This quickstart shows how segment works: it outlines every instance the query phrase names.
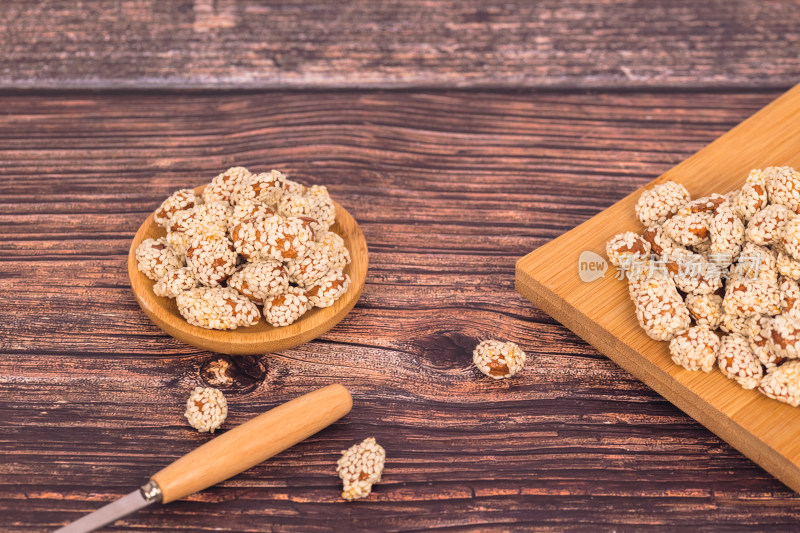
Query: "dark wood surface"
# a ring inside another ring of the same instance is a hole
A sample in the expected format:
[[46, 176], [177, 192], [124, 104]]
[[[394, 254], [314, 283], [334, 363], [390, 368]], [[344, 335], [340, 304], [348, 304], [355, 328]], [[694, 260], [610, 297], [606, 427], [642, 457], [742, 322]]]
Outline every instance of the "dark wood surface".
[[57, 0], [4, 0], [0, 5], [0, 87], [159, 88], [261, 88], [508, 87], [782, 87], [793, 85], [800, 77], [800, 5], [797, 1], [723, 0], [662, 0], [658, 1], [550, 0], [533, 2], [518, 0], [447, 1], [427, 0], [272, 1], [234, 0], [152, 0], [64, 2]]
[[[190, 388], [207, 382], [223, 387], [229, 400], [228, 428], [283, 401], [323, 385], [340, 381], [352, 390], [356, 406], [345, 419], [271, 461], [185, 501], [145, 510], [119, 522], [108, 531], [273, 531], [470, 529], [492, 531], [538, 528], [556, 530], [795, 529], [800, 518], [800, 497], [515, 293], [515, 259], [583, 221], [708, 143], [776, 97], [777, 91], [674, 92], [461, 92], [144, 93], [4, 94], [0, 119], [0, 444], [0, 524], [8, 531], [43, 531], [72, 520], [132, 490], [158, 469], [209, 438], [188, 428], [182, 414]], [[323, 183], [360, 223], [370, 246], [370, 269], [361, 301], [342, 323], [318, 340], [292, 350], [250, 358], [229, 358], [193, 349], [161, 333], [137, 307], [126, 278], [125, 259], [132, 236], [146, 216], [174, 189], [197, 185], [235, 163], [259, 169], [279, 168], [308, 183]], [[344, 503], [334, 468], [340, 449], [373, 435], [388, 451], [384, 478], [367, 501]], [[486, 378], [471, 366], [471, 350], [480, 338], [514, 339], [531, 356], [525, 371], [515, 379], [499, 382]], [[230, 365], [222, 385], [213, 370], [221, 360]]]

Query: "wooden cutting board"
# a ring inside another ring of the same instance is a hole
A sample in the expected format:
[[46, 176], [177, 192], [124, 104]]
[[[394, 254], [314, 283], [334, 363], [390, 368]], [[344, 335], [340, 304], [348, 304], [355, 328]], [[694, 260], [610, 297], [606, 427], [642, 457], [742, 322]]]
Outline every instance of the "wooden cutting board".
[[581, 252], [592, 251], [604, 257], [605, 242], [612, 236], [624, 231], [641, 232], [643, 228], [635, 216], [634, 206], [643, 190], [659, 183], [670, 180], [683, 184], [695, 198], [715, 192], [722, 193], [741, 187], [750, 168], [788, 165], [800, 169], [800, 89], [798, 85], [726, 134], [658, 178], [577, 227], [520, 259], [516, 266], [516, 288], [520, 293], [663, 396], [796, 491], [800, 492], [800, 407], [792, 407], [768, 398], [753, 390], [747, 391], [715, 370], [709, 374], [687, 371], [670, 360], [668, 343], [651, 340], [639, 327], [625, 281], [618, 280], [616, 268], [610, 265], [604, 277], [584, 283], [579, 276], [578, 263]]

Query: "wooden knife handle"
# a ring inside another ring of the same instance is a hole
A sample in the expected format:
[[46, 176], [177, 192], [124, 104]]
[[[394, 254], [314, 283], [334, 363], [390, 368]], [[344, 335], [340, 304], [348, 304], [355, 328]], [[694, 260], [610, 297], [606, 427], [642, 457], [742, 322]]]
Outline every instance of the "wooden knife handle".
[[151, 481], [156, 482], [162, 491], [162, 503], [167, 503], [210, 487], [258, 464], [307, 438], [341, 418], [351, 410], [352, 398], [347, 389], [339, 384], [334, 384], [303, 395], [258, 416], [204, 444], [166, 467], [151, 477]]

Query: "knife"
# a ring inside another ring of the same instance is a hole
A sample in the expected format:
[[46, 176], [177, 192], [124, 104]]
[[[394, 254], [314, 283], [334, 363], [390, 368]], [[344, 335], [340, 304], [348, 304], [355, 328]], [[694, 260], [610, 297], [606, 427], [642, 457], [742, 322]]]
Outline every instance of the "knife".
[[321, 430], [347, 414], [352, 406], [352, 397], [346, 388], [339, 384], [334, 384], [296, 398], [260, 415], [213, 439], [173, 462], [151, 477], [147, 484], [127, 495], [57, 530], [56, 533], [87, 533], [156, 502], [165, 504], [210, 487], [256, 465], [298, 443]]

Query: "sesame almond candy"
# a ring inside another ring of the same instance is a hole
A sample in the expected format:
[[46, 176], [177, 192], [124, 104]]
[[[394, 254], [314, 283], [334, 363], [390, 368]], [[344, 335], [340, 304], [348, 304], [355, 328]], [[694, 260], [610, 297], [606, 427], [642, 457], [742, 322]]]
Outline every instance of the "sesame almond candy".
[[779, 278], [780, 304], [780, 309], [781, 313], [800, 319], [800, 287], [797, 282], [792, 279], [783, 276]]
[[220, 201], [231, 205], [231, 197], [236, 188], [243, 182], [247, 180], [251, 177], [250, 171], [244, 167], [232, 167], [212, 179], [209, 185], [207, 185], [203, 192], [203, 198], [207, 203], [218, 202]]
[[255, 325], [259, 320], [260, 314], [257, 306], [247, 298], [231, 288], [225, 287], [198, 287], [179, 294], [176, 299], [178, 309], [181, 314], [190, 324], [208, 329], [215, 329], [224, 330]]
[[498, 340], [491, 339], [480, 342], [473, 351], [473, 361], [477, 368], [484, 374], [496, 380], [509, 378], [514, 376], [523, 369], [526, 359], [526, 354], [514, 342], [503, 342]]
[[728, 201], [731, 206], [736, 210], [736, 205], [740, 194], [742, 189], [735, 189], [730, 191], [724, 195]]
[[669, 239], [661, 225], [655, 225], [645, 229], [645, 230], [642, 234], [642, 239], [650, 245], [650, 249], [652, 253], [660, 256], [663, 255], [667, 255], [677, 248], [683, 248], [670, 238]]
[[690, 201], [690, 196], [687, 190], [681, 185], [671, 181], [667, 181], [652, 188], [642, 193], [635, 207], [635, 212], [638, 218], [644, 226], [648, 227], [664, 223]]
[[349, 252], [342, 237], [336, 233], [331, 231], [325, 231], [314, 235], [318, 244], [318, 249], [329, 256], [333, 270], [343, 270], [347, 264], [351, 264], [351, 257]]
[[722, 275], [722, 270], [715, 264], [708, 261], [698, 254], [689, 254], [680, 258], [678, 272], [672, 277], [678, 289], [686, 293], [699, 295], [712, 293], [721, 288], [723, 284]]
[[776, 278], [764, 278], [732, 277], [727, 280], [725, 296], [723, 302], [723, 310], [725, 314], [730, 314], [745, 318], [758, 314], [776, 315], [780, 313], [780, 291]]
[[766, 177], [762, 170], [755, 169], [750, 171], [738, 196], [736, 202], [736, 208], [738, 213], [745, 221], [749, 221], [753, 216], [762, 209], [767, 206], [768, 200], [768, 195], [766, 185]]
[[712, 217], [709, 228], [710, 243], [709, 260], [721, 266], [727, 267], [737, 258], [745, 241], [745, 227], [743, 222], [729, 203], [719, 207]]
[[638, 288], [634, 301], [637, 318], [647, 335], [656, 340], [670, 340], [679, 332], [683, 331], [689, 327], [691, 319], [687, 308], [674, 283], [671, 279], [663, 279], [651, 278], [642, 281]]
[[705, 294], [701, 295], [687, 294], [685, 301], [690, 314], [695, 321], [697, 325], [708, 326], [712, 331], [719, 327], [722, 320], [723, 310], [722, 306], [723, 298], [717, 294]]
[[307, 189], [303, 184], [286, 178], [284, 181], [284, 195], [304, 195]]
[[669, 344], [669, 349], [673, 362], [690, 371], [702, 370], [704, 372], [710, 372], [713, 368], [717, 358], [717, 352], [720, 346], [720, 338], [706, 326], [694, 326], [676, 334]]
[[747, 324], [749, 317], [743, 317], [736, 315], [723, 312], [719, 326], [722, 331], [728, 333], [735, 333], [746, 334], [747, 328]]
[[664, 229], [667, 235], [678, 244], [685, 246], [693, 246], [698, 245], [709, 239], [709, 230], [712, 216], [712, 212], [696, 212], [698, 213], [677, 214], [664, 223]]
[[633, 260], [634, 256], [641, 257], [646, 257], [650, 252], [650, 246], [648, 242], [641, 238], [638, 234], [629, 231], [615, 236], [606, 243], [606, 253], [609, 260], [613, 265], [618, 266], [626, 264]]
[[250, 199], [246, 199], [237, 203], [233, 210], [228, 222], [228, 227], [231, 232], [238, 225], [244, 222], [252, 222], [265, 219], [275, 215], [275, 211], [262, 202]]
[[760, 279], [776, 279], [778, 274], [777, 267], [777, 254], [769, 248], [755, 244], [751, 242], [746, 242], [737, 258], [737, 262], [731, 269], [731, 277], [759, 278]]
[[275, 327], [283, 326], [287, 326], [293, 323], [310, 309], [311, 305], [303, 290], [296, 287], [289, 287], [286, 293], [278, 295], [266, 300], [264, 306], [264, 316], [267, 322]]
[[275, 205], [284, 192], [285, 178], [284, 174], [276, 170], [272, 170], [268, 173], [253, 174], [239, 182], [231, 195], [230, 201], [234, 205], [246, 199], [257, 200], [271, 207]]
[[787, 221], [784, 227], [784, 232], [781, 241], [784, 251], [793, 258], [791, 259], [800, 260], [800, 217], [793, 217]]
[[319, 222], [322, 227], [327, 230], [335, 221], [335, 205], [333, 201], [330, 197], [326, 186], [314, 185], [305, 191], [304, 196], [309, 200], [311, 207], [311, 211], [310, 216]]
[[169, 272], [175, 270], [184, 266], [183, 261], [179, 254], [170, 246], [164, 238], [143, 240], [137, 248], [135, 254], [138, 270], [152, 280], [157, 281]]
[[794, 259], [786, 253], [780, 252], [779, 251], [776, 262], [776, 267], [779, 274], [794, 280], [800, 280], [800, 261]]
[[380, 481], [384, 467], [386, 455], [384, 448], [377, 444], [375, 438], [371, 437], [341, 452], [341, 457], [337, 462], [337, 472], [343, 483], [342, 499], [350, 501], [366, 498], [371, 492], [372, 486]]
[[180, 189], [167, 198], [154, 213], [154, 221], [160, 226], [166, 229], [171, 218], [178, 212], [187, 210], [192, 208], [196, 205], [203, 204], [202, 198], [195, 195], [194, 191], [190, 189]]
[[768, 371], [784, 362], [785, 358], [779, 356], [774, 353], [769, 344], [770, 342], [774, 317], [766, 315], [757, 315], [747, 320], [744, 334], [747, 336], [752, 350], [761, 363]]
[[185, 255], [186, 251], [196, 236], [215, 234], [213, 235], [226, 236], [227, 230], [228, 218], [231, 212], [230, 206], [223, 202], [214, 202], [198, 205], [188, 210], [178, 212], [169, 220], [166, 239], [181, 256]]
[[742, 335], [734, 333], [726, 336], [722, 339], [718, 353], [717, 362], [720, 369], [725, 376], [737, 382], [745, 389], [752, 389], [759, 385], [763, 374], [763, 369], [760, 362], [751, 348], [747, 339]]
[[306, 288], [305, 294], [308, 299], [311, 306], [321, 308], [330, 307], [337, 300], [348, 291], [350, 283], [350, 276], [334, 269], [317, 281], [312, 285]]
[[196, 236], [186, 251], [186, 261], [194, 276], [202, 284], [208, 286], [217, 286], [226, 280], [235, 272], [238, 258], [232, 243], [227, 237], [216, 234]]
[[311, 286], [333, 269], [333, 264], [330, 256], [326, 253], [326, 249], [315, 242], [310, 242], [307, 253], [302, 257], [286, 261], [286, 269], [288, 273], [290, 282], [297, 284], [300, 288], [306, 288]]
[[745, 234], [746, 239], [758, 245], [768, 245], [776, 243], [782, 238], [787, 221], [794, 215], [791, 211], [782, 205], [772, 204], [757, 212], [749, 221], [746, 227]]
[[244, 222], [236, 226], [232, 233], [233, 244], [237, 252], [250, 261], [269, 259], [284, 261], [304, 256], [313, 240], [313, 234], [303, 221], [295, 217], [286, 218], [276, 215], [265, 219], [248, 222]]
[[800, 213], [800, 174], [791, 167], [785, 166], [783, 167], [771, 167], [765, 168], [763, 172], [766, 178], [766, 186], [769, 197], [770, 204], [783, 206], [793, 213]]
[[213, 434], [215, 430], [219, 428], [226, 419], [228, 412], [227, 402], [222, 392], [216, 388], [206, 387], [196, 387], [190, 396], [187, 401], [185, 416], [191, 426], [201, 432], [208, 432]]
[[267, 299], [287, 292], [289, 285], [289, 276], [283, 264], [278, 261], [268, 259], [261, 261], [247, 263], [238, 269], [228, 280], [228, 286], [236, 290], [256, 303], [261, 304]]
[[768, 343], [769, 348], [777, 357], [785, 359], [795, 359], [800, 358], [800, 321], [788, 315], [779, 315], [773, 320], [770, 332], [770, 337]]
[[678, 211], [679, 214], [688, 214], [702, 212], [715, 212], [719, 207], [728, 202], [728, 198], [722, 194], [713, 193], [712, 195], [693, 200], [687, 204]]
[[796, 407], [800, 404], [800, 361], [790, 361], [781, 365], [771, 372], [769, 372], [763, 377], [759, 386], [759, 391], [769, 397]]
[[171, 298], [175, 298], [181, 293], [196, 287], [198, 283], [190, 268], [186, 267], [182, 267], [165, 274], [153, 287], [153, 292], [158, 296]]

